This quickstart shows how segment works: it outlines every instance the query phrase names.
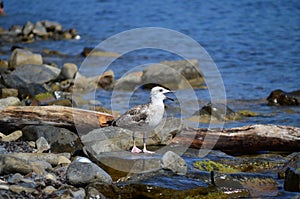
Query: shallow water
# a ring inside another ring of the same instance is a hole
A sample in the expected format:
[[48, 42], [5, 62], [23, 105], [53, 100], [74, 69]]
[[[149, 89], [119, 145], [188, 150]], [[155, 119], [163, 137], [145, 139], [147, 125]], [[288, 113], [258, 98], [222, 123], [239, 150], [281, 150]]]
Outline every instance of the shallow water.
[[[273, 89], [281, 89], [287, 92], [300, 89], [299, 79], [300, 75], [300, 2], [296, 0], [292, 1], [263, 1], [259, 0], [231, 1], [218, 1], [214, 0], [202, 1], [129, 1], [123, 4], [116, 1], [94, 0], [85, 1], [73, 0], [32, 1], [28, 0], [4, 0], [7, 16], [0, 18], [0, 25], [6, 29], [15, 24], [24, 24], [29, 20], [33, 22], [46, 19], [59, 22], [66, 28], [76, 28], [81, 36], [81, 40], [65, 41], [41, 41], [30, 44], [19, 44], [41, 52], [45, 48], [59, 51], [74, 56], [70, 58], [58, 59], [53, 58], [48, 60], [56, 62], [60, 65], [64, 62], [74, 62], [79, 65], [83, 59], [79, 57], [73, 57], [82, 51], [84, 47], [94, 47], [107, 38], [122, 31], [134, 28], [155, 26], [173, 29], [189, 36], [199, 42], [206, 50], [214, 60], [223, 78], [229, 107], [236, 111], [243, 109], [251, 110], [259, 114], [259, 116], [238, 121], [226, 123], [225, 127], [238, 126], [256, 123], [264, 123], [300, 126], [300, 107], [270, 107], [266, 105], [266, 98]], [[148, 49], [129, 53], [114, 62], [110, 67], [114, 72], [117, 78], [138, 65], [153, 63], [165, 60], [179, 59], [178, 57], [166, 52]], [[96, 98], [102, 102], [103, 106], [124, 112], [128, 108], [128, 104], [111, 106], [111, 91], [104, 91], [100, 90], [95, 93]], [[197, 110], [189, 110], [188, 104], [197, 103], [189, 100], [186, 95], [186, 106], [180, 107], [183, 111], [178, 110], [178, 103], [167, 103], [170, 108], [168, 114], [177, 117]], [[130, 106], [148, 101], [148, 92], [139, 88], [130, 99]], [[200, 100], [200, 105], [204, 105], [211, 100], [207, 90], [196, 89], [195, 91]], [[103, 70], [97, 63], [91, 72], [96, 74]], [[10, 46], [1, 46], [0, 51], [7, 51]], [[120, 101], [129, 94], [119, 93]], [[7, 58], [9, 54], [4, 53], [0, 58]], [[207, 126], [207, 124], [200, 124], [200, 126]]]

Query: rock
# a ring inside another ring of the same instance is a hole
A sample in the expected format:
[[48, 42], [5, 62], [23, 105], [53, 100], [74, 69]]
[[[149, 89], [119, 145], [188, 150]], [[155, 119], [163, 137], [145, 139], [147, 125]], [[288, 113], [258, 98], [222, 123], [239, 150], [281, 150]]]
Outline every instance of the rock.
[[8, 69], [8, 62], [6, 60], [0, 59], [0, 69], [4, 69], [4, 70]]
[[[284, 188], [286, 191], [299, 192], [300, 190], [300, 153], [294, 153], [290, 155], [290, 160], [286, 163], [282, 169], [284, 172], [285, 170], [284, 177]], [[278, 175], [280, 178], [280, 173]]]
[[24, 186], [16, 185], [11, 185], [10, 187], [9, 185], [9, 190], [16, 193], [20, 194], [22, 192], [28, 193], [32, 193], [36, 191], [34, 188], [29, 188]]
[[17, 106], [21, 104], [20, 100], [16, 97], [6, 97], [8, 98], [0, 99], [0, 109], [3, 108], [10, 106]]
[[48, 151], [50, 148], [50, 146], [46, 139], [43, 137], [41, 137], [36, 140], [36, 144], [37, 152], [40, 153], [45, 152], [43, 151]]
[[159, 84], [173, 90], [187, 88], [191, 86], [191, 83], [193, 83], [193, 86], [198, 86], [204, 83], [204, 80], [201, 75], [199, 71], [199, 64], [198, 60], [182, 60], [178, 61], [165, 61], [158, 64], [154, 64], [147, 67], [143, 72], [142, 80], [143, 84]]
[[20, 66], [15, 70], [9, 74], [8, 75], [4, 75], [3, 77], [5, 84], [13, 88], [19, 88], [23, 86], [24, 88], [24, 84], [37, 84], [41, 85], [52, 80], [56, 79], [59, 74], [60, 70], [54, 67], [47, 65], [22, 65], [24, 66]]
[[33, 171], [33, 169], [29, 162], [24, 160], [20, 158], [14, 157], [8, 154], [4, 154], [0, 155], [0, 174], [5, 174], [16, 173], [20, 173], [25, 175]]
[[93, 187], [88, 187], [87, 192], [87, 198], [92, 198], [103, 199], [107, 199], [105, 196], [96, 189]]
[[89, 132], [88, 134], [81, 136], [81, 142], [83, 143], [84, 147], [85, 150], [92, 154], [98, 154], [104, 152], [118, 151], [125, 150], [129, 150], [132, 145], [132, 132], [126, 129], [124, 129], [116, 127], [111, 127], [110, 125], [110, 127], [95, 129]]
[[0, 94], [1, 98], [12, 97], [18, 97], [18, 90], [13, 88], [3, 88], [0, 90]]
[[57, 22], [50, 21], [46, 20], [40, 22], [44, 25], [44, 26], [48, 32], [61, 31], [62, 31], [63, 28], [62, 25]]
[[111, 178], [105, 171], [95, 164], [91, 162], [83, 162], [76, 160], [69, 165], [66, 176], [67, 182], [75, 186], [84, 186], [88, 184], [93, 182], [112, 183], [112, 179]]
[[73, 79], [75, 76], [78, 70], [78, 69], [77, 65], [76, 65], [72, 63], [66, 63], [64, 64], [63, 64], [59, 77], [63, 79]]
[[36, 22], [32, 31], [34, 34], [40, 37], [44, 37], [48, 35], [47, 31], [42, 22], [38, 21], [39, 22]]
[[88, 78], [88, 84], [93, 86], [95, 88], [100, 88], [107, 89], [111, 88], [114, 81], [114, 74], [112, 70], [111, 70], [104, 72], [102, 75], [94, 77]]
[[[133, 143], [132, 138], [132, 131], [122, 128], [109, 126], [104, 128], [95, 129], [89, 132], [88, 134], [81, 136], [81, 140], [84, 146], [85, 150], [92, 154], [98, 154], [104, 152], [118, 151], [125, 150], [129, 150]], [[180, 119], [168, 118], [165, 122], [161, 123], [154, 132], [147, 132], [147, 145], [149, 146], [153, 145], [158, 146], [166, 145], [170, 144], [173, 138], [177, 133], [181, 131], [182, 127], [182, 123]], [[136, 142], [138, 146], [143, 146], [142, 138], [142, 134], [136, 133], [136, 138], [137, 136]]]
[[27, 50], [16, 48], [12, 53], [9, 60], [9, 69], [13, 69], [12, 70], [19, 66], [24, 65], [30, 64], [35, 65], [41, 65], [43, 62], [42, 56], [40, 54], [36, 54], [31, 52]]
[[51, 151], [55, 153], [66, 152], [74, 153], [76, 151], [81, 149], [81, 143], [78, 136], [74, 133], [66, 129], [52, 126], [45, 126], [31, 125], [23, 128], [23, 140], [30, 141], [34, 141], [38, 139], [39, 137], [43, 137], [48, 141], [51, 146]]
[[28, 20], [24, 26], [22, 31], [23, 35], [29, 35], [32, 31], [34, 27], [34, 24], [29, 21]]
[[86, 194], [84, 189], [80, 187], [81, 188], [78, 188], [70, 186], [65, 185], [61, 187], [54, 193], [60, 197], [56, 197], [58, 198], [65, 199], [84, 199], [86, 198]]
[[90, 47], [85, 47], [82, 52], [81, 55], [85, 56], [83, 57], [91, 56], [108, 57], [120, 57], [121, 55], [115, 52], [109, 52], [94, 48]]
[[239, 117], [238, 116], [234, 111], [224, 104], [214, 104], [208, 103], [208, 104], [202, 107], [201, 110], [198, 111], [193, 114], [201, 117], [205, 116], [211, 117], [214, 119], [221, 120], [234, 120]]
[[175, 153], [171, 151], [167, 151], [163, 156], [161, 160], [162, 168], [165, 169], [170, 170], [179, 175], [185, 175], [187, 172], [187, 166], [185, 160]]
[[294, 106], [296, 105], [300, 105], [300, 90], [291, 92], [285, 92], [279, 89], [272, 91], [270, 95], [267, 97], [268, 105], [290, 105]]
[[9, 29], [9, 31], [17, 34], [21, 34], [22, 32], [23, 27], [20, 25], [12, 25]]
[[130, 73], [123, 77], [119, 78], [115, 84], [114, 89], [121, 90], [134, 90], [136, 86], [141, 85], [142, 81], [142, 77], [143, 73], [141, 72], [132, 72], [134, 73]]
[[8, 135], [5, 135], [1, 133], [0, 134], [1, 141], [6, 142], [16, 141], [17, 140], [21, 137], [22, 137], [22, 131], [18, 130], [16, 131], [15, 131], [12, 133]]
[[58, 166], [61, 160], [61, 156], [66, 157], [64, 158], [70, 159], [70, 154], [68, 153], [57, 154], [49, 153], [11, 153], [10, 156], [16, 158], [21, 159], [24, 161], [30, 162], [41, 161], [47, 162], [53, 166]]

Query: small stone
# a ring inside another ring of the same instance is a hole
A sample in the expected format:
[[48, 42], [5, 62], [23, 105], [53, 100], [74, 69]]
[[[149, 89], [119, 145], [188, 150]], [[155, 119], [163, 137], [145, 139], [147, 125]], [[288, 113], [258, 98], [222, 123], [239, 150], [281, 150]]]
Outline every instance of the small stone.
[[89, 163], [85, 162], [81, 162], [77, 160], [75, 160], [69, 165], [66, 176], [68, 182], [73, 185], [76, 186], [83, 186], [93, 182], [113, 183], [112, 182], [112, 178], [102, 169], [97, 165], [91, 162]]
[[52, 186], [48, 186], [43, 189], [43, 193], [47, 194], [51, 194], [57, 190]]
[[7, 68], [8, 70], [8, 62], [5, 60], [1, 59], [0, 62], [0, 68], [2, 68], [6, 70]]
[[40, 137], [36, 142], [36, 146], [38, 153], [41, 153], [50, 149], [50, 146], [48, 142], [44, 137]]
[[75, 76], [78, 70], [78, 68], [76, 64], [70, 63], [65, 63], [62, 67], [60, 74], [60, 77], [64, 79], [73, 79]]
[[18, 158], [14, 157], [9, 154], [3, 154], [1, 155], [0, 156], [0, 174], [5, 174], [16, 173], [27, 174], [31, 172], [32, 172], [33, 168], [32, 167], [27, 161], [20, 158]]
[[17, 184], [18, 183], [24, 178], [23, 175], [19, 174], [21, 173], [17, 173], [15, 174], [14, 174], [8, 178], [7, 182], [11, 184]]
[[187, 166], [185, 160], [182, 158], [177, 154], [171, 151], [167, 151], [163, 156], [161, 160], [162, 168], [165, 169], [170, 170], [179, 175], [185, 175], [187, 171]]
[[32, 193], [36, 190], [33, 188], [29, 188], [17, 185], [13, 185], [9, 186], [9, 189], [13, 192], [20, 194], [22, 192], [28, 193]]
[[17, 140], [21, 137], [22, 137], [22, 131], [18, 130], [16, 131], [15, 131], [12, 133], [8, 135], [5, 135], [1, 133], [0, 134], [1, 141], [6, 142], [16, 141]]

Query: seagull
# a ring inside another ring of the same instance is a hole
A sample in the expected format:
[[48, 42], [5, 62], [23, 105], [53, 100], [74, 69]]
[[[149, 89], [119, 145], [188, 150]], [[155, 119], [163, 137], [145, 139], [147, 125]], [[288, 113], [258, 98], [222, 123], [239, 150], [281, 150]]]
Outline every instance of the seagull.
[[[112, 125], [127, 129], [133, 131], [133, 146], [131, 152], [134, 153], [141, 153], [141, 152], [150, 154], [155, 153], [146, 149], [146, 133], [153, 130], [161, 121], [164, 115], [165, 108], [164, 105], [164, 100], [167, 99], [174, 101], [173, 99], [166, 96], [166, 93], [174, 92], [159, 86], [151, 88], [151, 99], [150, 103], [146, 104], [138, 105], [134, 107], [127, 111], [118, 118], [112, 122]], [[139, 149], [136, 145], [135, 138], [135, 131], [144, 132], [143, 139], [143, 150]]]

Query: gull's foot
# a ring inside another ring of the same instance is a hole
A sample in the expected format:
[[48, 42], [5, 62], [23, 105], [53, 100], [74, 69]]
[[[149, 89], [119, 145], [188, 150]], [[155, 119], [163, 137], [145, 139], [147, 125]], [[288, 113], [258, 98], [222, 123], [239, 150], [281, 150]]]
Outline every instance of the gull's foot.
[[135, 146], [134, 145], [131, 151], [133, 153], [141, 153], [142, 151], [142, 150]]
[[143, 153], [150, 154], [154, 154], [156, 152], [150, 151], [148, 151], [148, 150], [144, 148], [143, 151]]

